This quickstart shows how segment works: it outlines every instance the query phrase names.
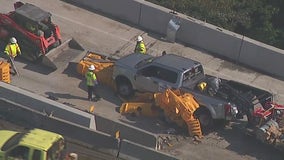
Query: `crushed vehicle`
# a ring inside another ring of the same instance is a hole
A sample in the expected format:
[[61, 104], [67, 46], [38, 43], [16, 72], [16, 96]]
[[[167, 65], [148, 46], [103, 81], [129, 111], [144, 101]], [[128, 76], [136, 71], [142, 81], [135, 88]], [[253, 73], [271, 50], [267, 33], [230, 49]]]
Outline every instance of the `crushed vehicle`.
[[59, 134], [44, 130], [40, 129], [33, 129], [26, 132], [19, 132], [7, 130], [0, 130], [0, 159], [3, 160], [19, 159], [30, 160], [35, 160], [33, 159], [42, 160], [48, 160], [46, 159], [55, 160], [61, 160], [65, 158], [64, 152], [65, 146], [64, 137]]
[[69, 42], [74, 39], [67, 40], [66, 42], [62, 43], [62, 39], [59, 26], [52, 22], [52, 14], [30, 3], [16, 2], [14, 5], [15, 10], [8, 13], [0, 13], [0, 29], [1, 49], [6, 44], [11, 37], [16, 37], [18, 43], [21, 49], [22, 53], [22, 57], [31, 61], [39, 62], [53, 69], [57, 69], [56, 65], [52, 63], [55, 61], [55, 60], [61, 53], [62, 48], [69, 46]]
[[264, 105], [259, 104], [254, 110], [252, 116], [250, 124], [246, 129], [246, 133], [251, 136], [253, 136], [258, 140], [265, 144], [270, 145], [283, 152], [284, 154], [284, 106], [276, 103], [269, 102]]
[[[163, 92], [159, 92], [155, 93], [147, 92], [142, 93], [136, 92], [134, 96], [130, 99], [124, 98], [120, 96], [123, 103], [120, 108], [120, 114], [129, 114], [137, 116], [140, 115], [151, 117], [163, 117], [167, 121], [176, 123], [179, 127], [183, 128], [187, 128], [189, 135], [200, 138], [202, 137], [202, 133], [199, 121], [193, 115], [194, 111], [199, 108], [199, 104], [195, 100], [191, 93], [183, 93], [180, 89], [175, 90], [167, 89]], [[97, 76], [99, 83], [109, 87], [116, 91], [116, 85], [112, 78], [113, 72], [114, 63], [120, 58], [118, 57], [110, 56], [105, 54], [88, 51], [84, 57], [80, 61], [77, 66], [77, 72], [83, 76], [84, 76], [88, 69], [90, 65], [94, 65], [96, 68], [95, 72]]]
[[231, 120], [234, 118], [242, 118], [244, 114], [251, 118], [250, 108], [254, 107], [254, 101], [257, 101], [263, 104], [272, 100], [272, 94], [267, 91], [260, 89], [231, 80], [227, 80], [208, 75], [205, 74], [201, 63], [188, 58], [183, 57], [173, 54], [168, 54], [156, 57], [150, 55], [140, 54], [130, 54], [115, 61], [112, 76], [115, 83], [118, 94], [124, 97], [131, 97], [135, 91], [144, 92], [160, 92], [168, 88], [175, 89], [179, 89], [185, 92], [193, 94], [200, 107], [195, 111], [194, 115], [199, 119], [200, 123], [203, 128], [211, 128], [213, 124], [213, 120]]

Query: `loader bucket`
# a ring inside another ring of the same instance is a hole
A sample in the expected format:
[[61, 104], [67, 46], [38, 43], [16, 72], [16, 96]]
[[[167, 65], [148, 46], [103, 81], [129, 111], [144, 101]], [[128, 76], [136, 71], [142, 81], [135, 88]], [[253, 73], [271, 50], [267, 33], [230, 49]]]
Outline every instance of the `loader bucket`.
[[58, 69], [60, 65], [61, 66], [67, 64], [75, 58], [84, 51], [84, 49], [75, 39], [71, 38], [64, 42], [59, 46], [49, 51], [46, 55], [42, 57], [42, 62], [41, 62], [43, 65], [48, 67], [54, 70]]

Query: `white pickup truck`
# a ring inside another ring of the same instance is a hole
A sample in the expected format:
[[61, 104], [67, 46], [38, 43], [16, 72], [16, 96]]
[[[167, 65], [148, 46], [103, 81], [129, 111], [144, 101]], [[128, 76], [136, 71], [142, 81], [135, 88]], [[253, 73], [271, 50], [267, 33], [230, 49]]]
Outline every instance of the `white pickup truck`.
[[[113, 78], [116, 83], [118, 95], [119, 94], [124, 97], [130, 97], [135, 91], [148, 92], [160, 92], [167, 88], [180, 89], [183, 91], [191, 93], [200, 105], [201, 106], [194, 114], [200, 121], [202, 128], [209, 128], [213, 125], [213, 120], [230, 120], [234, 117], [238, 117], [241, 118], [245, 113], [249, 116], [250, 110], [255, 106], [254, 102], [259, 103], [264, 105], [267, 101], [272, 101], [272, 94], [266, 91], [247, 85], [239, 83], [235, 81], [227, 80], [204, 74], [204, 72], [202, 64], [191, 59], [172, 54], [168, 54], [157, 57], [145, 54], [138, 54], [134, 53], [121, 58], [115, 61], [114, 67]], [[199, 90], [197, 86], [202, 82], [206, 82], [208, 89], [204, 91]]]

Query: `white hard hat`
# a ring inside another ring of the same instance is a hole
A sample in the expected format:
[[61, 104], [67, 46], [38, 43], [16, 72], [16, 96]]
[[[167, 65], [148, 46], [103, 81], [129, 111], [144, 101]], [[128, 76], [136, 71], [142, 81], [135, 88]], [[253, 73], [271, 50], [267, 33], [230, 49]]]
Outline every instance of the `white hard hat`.
[[94, 65], [91, 65], [88, 69], [92, 71], [95, 70], [95, 69]]
[[78, 154], [74, 153], [70, 153], [69, 156], [71, 159], [72, 160], [77, 160], [78, 158]]
[[139, 42], [143, 40], [142, 36], [138, 36], [137, 39], [138, 43]]
[[11, 43], [17, 43], [17, 41], [15, 37], [11, 37], [10, 40]]

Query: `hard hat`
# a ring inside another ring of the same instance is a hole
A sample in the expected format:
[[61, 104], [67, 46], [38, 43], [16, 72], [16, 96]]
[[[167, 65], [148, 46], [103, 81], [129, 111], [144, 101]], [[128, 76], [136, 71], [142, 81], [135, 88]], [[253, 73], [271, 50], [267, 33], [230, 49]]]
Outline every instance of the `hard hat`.
[[138, 43], [139, 42], [143, 40], [142, 36], [138, 36], [137, 39]]
[[70, 159], [73, 160], [78, 160], [78, 154], [74, 153], [70, 153], [69, 156]]
[[94, 65], [91, 65], [88, 69], [92, 71], [95, 70], [95, 69]]
[[10, 40], [11, 43], [17, 43], [17, 41], [15, 37], [11, 37]]

